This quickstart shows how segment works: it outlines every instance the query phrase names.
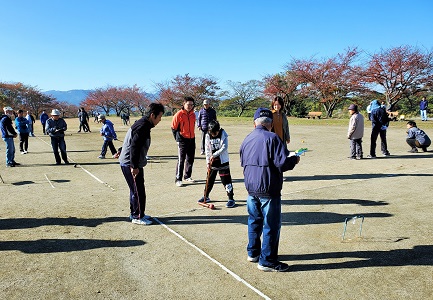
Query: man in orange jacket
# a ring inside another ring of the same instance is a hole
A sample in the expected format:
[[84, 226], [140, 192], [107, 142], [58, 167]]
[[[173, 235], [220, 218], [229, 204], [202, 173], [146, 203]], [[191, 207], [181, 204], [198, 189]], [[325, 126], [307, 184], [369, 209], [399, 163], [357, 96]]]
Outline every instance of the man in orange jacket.
[[171, 126], [174, 137], [178, 145], [178, 160], [176, 168], [176, 177], [175, 182], [178, 187], [182, 187], [182, 177], [187, 182], [195, 182], [191, 177], [194, 160], [195, 150], [195, 126], [196, 118], [193, 110], [194, 106], [194, 98], [190, 97], [184, 97], [182, 110], [180, 110], [174, 115]]

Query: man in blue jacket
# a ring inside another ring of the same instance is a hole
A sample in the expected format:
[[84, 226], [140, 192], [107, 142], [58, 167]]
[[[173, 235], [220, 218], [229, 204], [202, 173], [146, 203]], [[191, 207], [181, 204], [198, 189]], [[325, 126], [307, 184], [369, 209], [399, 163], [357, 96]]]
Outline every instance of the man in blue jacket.
[[2, 138], [6, 145], [6, 167], [14, 167], [20, 164], [15, 162], [14, 158], [15, 156], [15, 148], [13, 138], [17, 138], [17, 134], [13, 127], [11, 117], [13, 114], [13, 109], [10, 107], [4, 107], [4, 115], [1, 116], [0, 121], [0, 129], [2, 134]]
[[387, 141], [386, 134], [389, 124], [389, 120], [388, 115], [386, 111], [380, 104], [378, 100], [373, 100], [370, 104], [371, 109], [371, 113], [372, 129], [370, 140], [371, 144], [370, 145], [370, 154], [366, 157], [372, 159], [376, 158], [376, 145], [378, 136], [380, 136], [381, 142], [381, 151], [383, 156], [390, 156], [387, 146]]
[[117, 140], [117, 136], [115, 131], [114, 129], [114, 125], [111, 121], [106, 119], [105, 115], [99, 115], [98, 118], [98, 122], [102, 122], [103, 124], [102, 128], [100, 130], [100, 134], [103, 138], [104, 142], [102, 147], [101, 154], [97, 157], [100, 159], [105, 159], [105, 156], [108, 148], [110, 148], [110, 150], [113, 156], [117, 153], [117, 151], [113, 143], [113, 140]]
[[201, 108], [198, 114], [197, 121], [197, 126], [198, 128], [201, 132], [201, 155], [205, 155], [205, 137], [208, 131], [208, 126], [210, 122], [214, 120], [216, 121], [217, 119], [216, 112], [211, 106], [210, 108], [210, 103], [207, 99], [203, 101], [203, 108]]
[[[249, 262], [259, 262], [258, 269], [265, 271], [283, 272], [288, 270], [289, 266], [282, 262], [278, 261], [278, 249], [281, 225], [281, 193], [283, 182], [283, 172], [293, 169], [300, 160], [299, 156], [289, 156], [290, 154], [281, 140], [276, 134], [271, 132], [272, 124], [272, 112], [265, 108], [258, 108], [254, 115], [254, 121], [255, 129], [246, 137], [241, 146], [240, 151], [241, 166], [244, 168], [244, 180], [246, 188], [248, 192], [247, 207], [249, 216], [248, 219], [248, 236], [249, 242], [247, 248]], [[263, 236], [263, 242], [261, 242], [261, 236]]]

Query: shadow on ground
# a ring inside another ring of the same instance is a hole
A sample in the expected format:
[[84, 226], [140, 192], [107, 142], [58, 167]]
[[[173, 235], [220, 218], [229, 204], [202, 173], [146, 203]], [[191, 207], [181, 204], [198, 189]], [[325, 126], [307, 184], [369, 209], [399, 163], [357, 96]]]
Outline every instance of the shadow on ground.
[[70, 252], [87, 250], [101, 248], [130, 247], [140, 246], [145, 244], [145, 242], [140, 240], [131, 240], [119, 241], [105, 240], [83, 239], [39, 239], [41, 240], [29, 241], [0, 241], [0, 251], [10, 251], [17, 250], [22, 252], [31, 254], [42, 253]]
[[[340, 252], [320, 253], [300, 255], [279, 255], [279, 259], [286, 261], [303, 261], [307, 260], [314, 261], [314, 264], [296, 264], [292, 265], [291, 270], [292, 272], [301, 271], [310, 271], [336, 269], [346, 269], [372, 267], [397, 266], [418, 266], [422, 265], [431, 266], [433, 265], [433, 245], [420, 245], [412, 247], [414, 249], [398, 249], [386, 251], [366, 251]], [[350, 259], [354, 258], [358, 260], [351, 261], [327, 263], [317, 263], [318, 260], [325, 259]]]

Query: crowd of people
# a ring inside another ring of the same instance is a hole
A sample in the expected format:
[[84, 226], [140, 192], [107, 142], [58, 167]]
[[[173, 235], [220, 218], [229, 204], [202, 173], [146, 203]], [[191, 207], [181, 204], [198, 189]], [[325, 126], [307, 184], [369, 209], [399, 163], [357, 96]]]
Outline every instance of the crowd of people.
[[[285, 272], [289, 269], [288, 265], [278, 260], [278, 248], [281, 225], [281, 192], [283, 184], [283, 173], [294, 168], [300, 161], [300, 157], [289, 151], [287, 146], [290, 142], [290, 133], [288, 120], [283, 110], [284, 102], [281, 97], [276, 97], [271, 103], [271, 108], [258, 108], [253, 115], [254, 129], [244, 138], [239, 151], [245, 186], [247, 192], [248, 232], [247, 261], [258, 263], [257, 268], [263, 271]], [[175, 186], [183, 187], [183, 182], [194, 183], [192, 176], [196, 148], [195, 129], [201, 130], [200, 143], [200, 154], [206, 156], [206, 182], [203, 195], [197, 202], [202, 203], [211, 202], [210, 195], [218, 173], [228, 198], [226, 208], [236, 207], [232, 179], [230, 174], [228, 133], [223, 129], [218, 121], [216, 112], [207, 100], [203, 101], [203, 106], [198, 112], [194, 110], [195, 98], [185, 96], [181, 109], [172, 117], [171, 128], [178, 150], [178, 157], [175, 174]], [[99, 159], [104, 159], [109, 148], [113, 158], [118, 158], [121, 170], [129, 189], [130, 214], [129, 219], [133, 224], [148, 225], [153, 223], [152, 218], [146, 214], [146, 196], [144, 180], [144, 169], [149, 159], [147, 155], [151, 144], [151, 129], [159, 124], [165, 111], [164, 106], [158, 103], [152, 103], [141, 118], [128, 129], [121, 148], [116, 149], [112, 141], [118, 139], [113, 123], [103, 115], [98, 113], [98, 123], [103, 123], [99, 133], [104, 139]], [[4, 112], [0, 120], [0, 127], [5, 144], [6, 166], [13, 167], [21, 165], [15, 161], [14, 138], [19, 137], [20, 154], [27, 154], [29, 147], [29, 136], [34, 136], [33, 127], [35, 120], [28, 111], [24, 118], [24, 110], [18, 110], [13, 124], [12, 117], [15, 113], [11, 107], [4, 107]], [[56, 165], [60, 165], [62, 160], [65, 164], [69, 164], [64, 136], [67, 126], [58, 109], [52, 109], [50, 116], [43, 110], [40, 117], [44, 135], [49, 135]], [[386, 137], [389, 121], [386, 109], [378, 100], [373, 100], [367, 108], [368, 118], [372, 124], [368, 159], [376, 158], [376, 140], [380, 137], [382, 155], [389, 156]], [[347, 137], [350, 141], [350, 159], [363, 160], [362, 140], [364, 133], [364, 118], [355, 104], [351, 104], [348, 108], [350, 116]], [[414, 121], [408, 121], [406, 142], [412, 149], [408, 152], [414, 153], [421, 149], [424, 153], [431, 144], [431, 140], [423, 130], [419, 129]], [[88, 124], [89, 116], [82, 106], [78, 114], [80, 124], [78, 132], [91, 132]], [[420, 107], [422, 121], [427, 121], [427, 100], [423, 98]], [[125, 120], [122, 115], [123, 124], [129, 125]]]

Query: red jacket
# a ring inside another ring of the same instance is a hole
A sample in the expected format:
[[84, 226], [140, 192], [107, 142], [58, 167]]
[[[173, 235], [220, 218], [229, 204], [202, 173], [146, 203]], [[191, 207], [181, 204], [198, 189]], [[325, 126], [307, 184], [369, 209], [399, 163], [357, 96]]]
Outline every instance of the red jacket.
[[195, 138], [195, 125], [196, 119], [194, 111], [192, 109], [189, 113], [184, 109], [182, 109], [176, 113], [173, 117], [172, 123], [171, 127], [177, 141], [179, 141], [178, 138], [178, 134], [179, 135], [183, 138], [185, 138], [190, 139]]

